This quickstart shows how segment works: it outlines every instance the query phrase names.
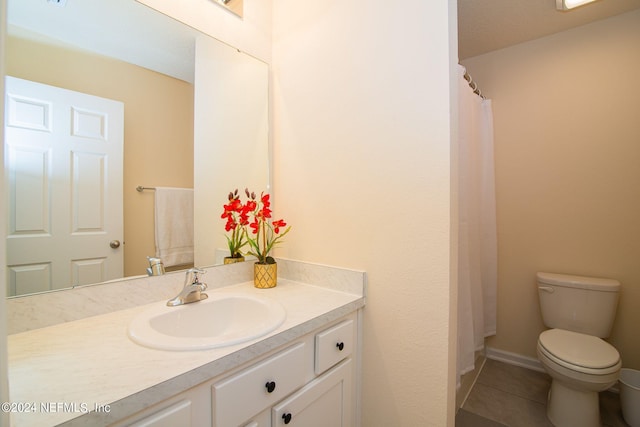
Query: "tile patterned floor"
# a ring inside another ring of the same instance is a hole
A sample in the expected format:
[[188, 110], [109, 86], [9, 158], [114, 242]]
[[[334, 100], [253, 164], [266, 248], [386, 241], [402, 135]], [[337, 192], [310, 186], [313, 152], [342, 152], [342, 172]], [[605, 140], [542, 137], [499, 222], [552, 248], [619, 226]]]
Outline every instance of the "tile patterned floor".
[[[493, 360], [487, 359], [468, 397], [456, 415], [456, 427], [553, 427], [546, 417], [546, 402], [551, 380], [547, 374]], [[601, 415], [603, 427], [628, 427], [622, 417], [618, 395], [611, 392], [603, 392], [600, 397]]]

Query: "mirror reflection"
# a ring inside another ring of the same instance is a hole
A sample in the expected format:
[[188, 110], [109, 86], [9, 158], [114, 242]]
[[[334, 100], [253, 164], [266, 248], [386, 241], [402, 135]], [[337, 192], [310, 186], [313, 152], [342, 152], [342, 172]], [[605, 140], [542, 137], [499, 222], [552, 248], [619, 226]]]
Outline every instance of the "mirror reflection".
[[[9, 200], [8, 267], [8, 295], [19, 295], [94, 283], [123, 277], [145, 275], [149, 266], [148, 257], [156, 254], [155, 191], [136, 191], [137, 186], [194, 189], [194, 254], [196, 265], [205, 266], [221, 261], [226, 243], [223, 224], [219, 217], [231, 186], [246, 186], [268, 189], [268, 65], [132, 0], [66, 2], [64, 6], [38, 0], [9, 0], [7, 45], [5, 60], [7, 74], [21, 83], [41, 85], [112, 101], [122, 106], [122, 131], [112, 128], [113, 120], [100, 120], [95, 107], [77, 108], [77, 117], [89, 117], [78, 128], [86, 143], [83, 149], [71, 148], [74, 170], [65, 173], [72, 178], [64, 203], [55, 200], [59, 178], [51, 175], [53, 161], [38, 144], [29, 145], [24, 126], [9, 126], [19, 130], [6, 135], [7, 159], [15, 158], [13, 166], [6, 161], [14, 196]], [[122, 256], [122, 267], [118, 273], [108, 262], [94, 263], [78, 243], [52, 244], [36, 243], [39, 252], [51, 245], [55, 256], [76, 250], [72, 265], [64, 265], [70, 281], [53, 279], [51, 254], [40, 254], [38, 259], [13, 258], [18, 251], [10, 245], [30, 234], [52, 235], [61, 228], [52, 222], [59, 216], [66, 229], [73, 228], [72, 234], [98, 235], [99, 246]], [[84, 162], [77, 152], [88, 154], [87, 146], [104, 136], [101, 132], [112, 136], [121, 132], [122, 164], [120, 172], [106, 168], [112, 164], [92, 152]], [[102, 214], [102, 222], [80, 221], [86, 213], [115, 199], [105, 192], [120, 188], [121, 219], [113, 221], [114, 214]], [[72, 204], [80, 195], [93, 202], [89, 207], [58, 213], [58, 206]], [[100, 227], [109, 222], [122, 223], [122, 231], [108, 238]], [[18, 111], [32, 113], [32, 104], [18, 103]], [[27, 92], [11, 101], [38, 98]], [[164, 265], [168, 269], [179, 269], [190, 263], [174, 266]], [[31, 187], [32, 193], [19, 193], [26, 187]], [[100, 137], [92, 138], [93, 129]], [[38, 129], [35, 134], [49, 134]], [[42, 209], [29, 209], [34, 204]], [[61, 126], [73, 128], [73, 123]]]

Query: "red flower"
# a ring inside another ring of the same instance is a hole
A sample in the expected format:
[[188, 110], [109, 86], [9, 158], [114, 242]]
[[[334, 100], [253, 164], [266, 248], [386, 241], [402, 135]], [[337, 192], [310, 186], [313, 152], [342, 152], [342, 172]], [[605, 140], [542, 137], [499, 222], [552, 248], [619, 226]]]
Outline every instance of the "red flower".
[[229, 210], [229, 205], [224, 205], [224, 209], [222, 215], [221, 213], [221, 218], [228, 218], [232, 216], [233, 211], [230, 208]]
[[[231, 238], [227, 237], [232, 254], [235, 245], [238, 249], [245, 244], [243, 238], [251, 248], [247, 253], [256, 256], [260, 263], [273, 262], [269, 254], [273, 248], [290, 229], [284, 220], [280, 219], [271, 223], [272, 213], [270, 199], [270, 195], [262, 193], [258, 199], [255, 193], [245, 189], [246, 203], [241, 202], [237, 191], [229, 193], [228, 204], [224, 205], [224, 211], [221, 218], [227, 218], [226, 231], [233, 231]], [[250, 228], [253, 237], [248, 236]]]
[[225, 230], [232, 233], [230, 236], [226, 236], [231, 256], [236, 257], [241, 255], [240, 249], [248, 243], [245, 239], [244, 230], [243, 226], [249, 223], [249, 214], [252, 210], [247, 210], [246, 206], [241, 202], [237, 189], [234, 191], [229, 193], [228, 198], [228, 203], [223, 205], [223, 212], [220, 217], [227, 220], [225, 224]]
[[249, 224], [252, 229], [252, 233], [255, 234], [257, 234], [260, 226], [260, 224], [257, 218], [253, 222]]
[[227, 232], [233, 230], [237, 227], [237, 223], [234, 221], [232, 217], [229, 217], [226, 224], [225, 225], [225, 229]]
[[286, 226], [286, 222], [284, 220], [280, 219], [281, 220], [274, 221], [272, 224], [274, 228], [274, 232], [278, 235], [280, 231], [280, 227], [284, 227]]
[[271, 218], [271, 214], [272, 212], [269, 208], [265, 206], [264, 208], [259, 211], [258, 210], [257, 216], [261, 219], [266, 219]]
[[249, 224], [249, 220], [248, 213], [242, 212], [240, 215], [240, 225], [244, 226], [245, 225]]
[[255, 210], [257, 206], [257, 203], [254, 201], [256, 200], [248, 200], [243, 209], [243, 212], [247, 213], [251, 212]]

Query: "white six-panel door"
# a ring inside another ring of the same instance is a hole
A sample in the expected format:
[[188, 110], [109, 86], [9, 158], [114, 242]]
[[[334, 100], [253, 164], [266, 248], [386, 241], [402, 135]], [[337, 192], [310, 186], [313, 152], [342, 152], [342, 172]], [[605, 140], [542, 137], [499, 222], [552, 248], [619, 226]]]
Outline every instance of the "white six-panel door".
[[5, 159], [9, 186], [7, 246], [8, 295], [18, 295], [110, 280], [123, 276], [123, 221], [122, 190], [124, 105], [120, 102], [16, 78], [6, 77]]

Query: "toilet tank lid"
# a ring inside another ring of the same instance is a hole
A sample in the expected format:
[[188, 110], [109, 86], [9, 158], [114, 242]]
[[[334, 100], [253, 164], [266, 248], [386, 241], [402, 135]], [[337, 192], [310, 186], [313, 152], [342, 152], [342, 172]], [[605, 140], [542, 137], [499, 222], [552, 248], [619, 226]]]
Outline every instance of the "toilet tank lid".
[[536, 274], [538, 283], [559, 286], [585, 289], [609, 292], [618, 292], [620, 287], [620, 282], [614, 279], [600, 278], [596, 278], [563, 274], [539, 272]]

